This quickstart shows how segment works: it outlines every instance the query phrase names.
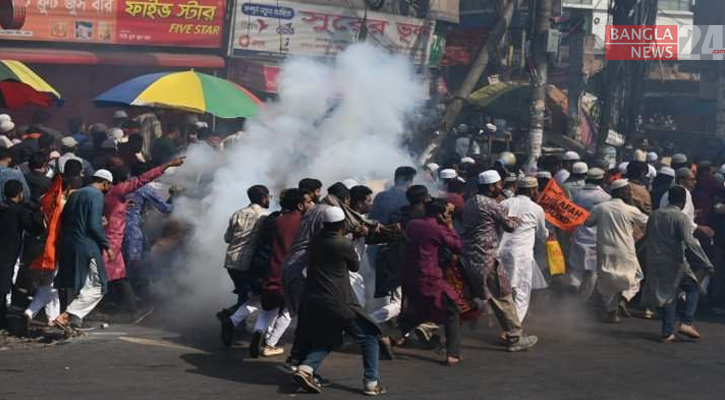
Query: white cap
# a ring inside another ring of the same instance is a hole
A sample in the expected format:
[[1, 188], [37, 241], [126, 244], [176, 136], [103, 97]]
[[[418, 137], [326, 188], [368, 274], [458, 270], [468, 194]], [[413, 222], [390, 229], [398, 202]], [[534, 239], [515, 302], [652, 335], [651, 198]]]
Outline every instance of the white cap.
[[110, 182], [113, 182], [113, 176], [111, 172], [105, 169], [101, 169], [96, 171], [95, 172], [93, 176], [94, 177], [101, 178], [106, 180]]
[[497, 126], [491, 123], [487, 123], [485, 126], [486, 130], [490, 131], [495, 133], [497, 130]]
[[358, 186], [358, 182], [352, 179], [346, 179], [342, 181], [343, 185], [349, 190], [356, 186]]
[[120, 128], [110, 128], [107, 132], [107, 137], [112, 140], [117, 142], [123, 138], [124, 134], [123, 130]]
[[332, 223], [339, 222], [345, 220], [345, 215], [343, 210], [339, 207], [327, 207], [323, 213], [323, 221], [326, 223]]
[[604, 170], [594, 167], [596, 168], [589, 169], [587, 173], [587, 178], [596, 180], [605, 178], [604, 177], [604, 173], [605, 174]]
[[82, 159], [75, 155], [71, 153], [66, 153], [58, 158], [58, 163], [59, 171], [60, 173], [64, 173], [66, 163], [71, 160], [75, 160], [81, 163], [82, 165]]
[[589, 169], [587, 164], [584, 162], [579, 161], [579, 162], [574, 163], [572, 167], [572, 173], [582, 175], [587, 173]]
[[629, 162], [623, 162], [618, 165], [618, 169], [620, 173], [625, 174], [627, 173], [627, 169]]
[[650, 152], [648, 153], [647, 154], [647, 162], [653, 162], [658, 160], [658, 154], [654, 152]]
[[479, 184], [485, 184], [483, 185], [492, 184], [498, 182], [502, 179], [501, 178], [499, 174], [496, 170], [488, 170], [479, 174], [478, 177]]
[[644, 162], [646, 162], [647, 158], [647, 156], [645, 152], [641, 150], [638, 149], [637, 151], [636, 149], [633, 155], [633, 161]]
[[77, 140], [71, 136], [65, 136], [67, 137], [63, 137], [61, 141], [61, 145], [64, 147], [69, 147], [69, 148], [77, 146], [78, 144]]
[[524, 177], [519, 177], [517, 183], [518, 188], [534, 188], [538, 187], [538, 181], [533, 177], [522, 176]]
[[580, 158], [579, 154], [573, 151], [566, 151], [562, 157], [563, 162], [564, 161], [578, 161], [581, 159]]
[[629, 185], [628, 179], [618, 179], [613, 182], [611, 186], [611, 190], [617, 190], [625, 187]]
[[473, 158], [469, 157], [462, 157], [460, 161], [461, 164], [475, 164], [475, 160]]
[[689, 168], [684, 167], [677, 169], [675, 172], [675, 176], [677, 179], [681, 179], [686, 177], [690, 177], [694, 176], [694, 173]]
[[458, 176], [457, 172], [453, 169], [444, 169], [440, 171], [439, 176], [442, 179], [453, 179], [457, 177], [459, 177]]
[[1, 114], [0, 115], [0, 122], [11, 121], [12, 121], [12, 118], [7, 114], [3, 114], [5, 113]]
[[118, 119], [127, 118], [129, 117], [127, 113], [123, 110], [118, 110], [114, 112], [113, 117], [114, 119]]
[[536, 178], [543, 179], [552, 179], [552, 176], [550, 172], [548, 171], [540, 171], [536, 173]]
[[671, 159], [671, 162], [674, 163], [686, 163], [687, 161], [687, 157], [686, 155], [681, 153], [676, 153], [678, 154], [673, 155]]
[[440, 169], [440, 166], [436, 163], [430, 163], [426, 165], [426, 168], [432, 172], [435, 172]]
[[[1, 122], [0, 123], [0, 133], [6, 133], [10, 131], [15, 128], [15, 124], [11, 121], [9, 120], [5, 120]], [[4, 114], [2, 115], [6, 115], [8, 114]]]
[[671, 168], [666, 166], [663, 166], [659, 168], [658, 172], [659, 174], [669, 176], [673, 178], [675, 177], [675, 170]]

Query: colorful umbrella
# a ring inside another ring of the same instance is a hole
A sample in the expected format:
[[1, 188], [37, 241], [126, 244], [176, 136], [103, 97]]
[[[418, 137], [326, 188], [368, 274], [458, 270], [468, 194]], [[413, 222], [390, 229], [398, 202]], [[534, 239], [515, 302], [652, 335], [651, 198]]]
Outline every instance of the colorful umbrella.
[[93, 101], [98, 105], [125, 105], [153, 107], [175, 109], [199, 113], [209, 113], [221, 118], [252, 117], [263, 102], [246, 89], [230, 81], [193, 71], [171, 72], [150, 74], [137, 77], [121, 84], [96, 97]]
[[62, 104], [62, 98], [58, 92], [29, 68], [21, 62], [13, 60], [0, 60], [0, 108], [17, 109], [29, 104], [32, 104], [44, 107], [49, 107], [54, 104], [58, 105]]

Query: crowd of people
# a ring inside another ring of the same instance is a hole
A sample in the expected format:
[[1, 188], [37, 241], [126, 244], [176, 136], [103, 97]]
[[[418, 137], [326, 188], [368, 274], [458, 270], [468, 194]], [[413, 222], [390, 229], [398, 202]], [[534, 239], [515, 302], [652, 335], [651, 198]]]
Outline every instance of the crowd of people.
[[[294, 325], [292, 345], [286, 360], [296, 383], [307, 392], [319, 393], [329, 382], [319, 374], [324, 359], [348, 338], [360, 346], [363, 362], [363, 394], [374, 396], [387, 392], [380, 379], [379, 360], [395, 358], [396, 348], [413, 338], [432, 349], [442, 343], [448, 367], [461, 364], [461, 323], [490, 315], [499, 322], [501, 347], [513, 353], [534, 348], [539, 340], [523, 328], [534, 291], [556, 285], [575, 301], [594, 306], [605, 322], [620, 323], [634, 305], [644, 318], [662, 318], [661, 338], [667, 344], [682, 337], [701, 338], [693, 319], [704, 294], [711, 304], [722, 305], [725, 232], [725, 169], [716, 170], [710, 162], [691, 163], [683, 153], [663, 158], [644, 149], [634, 151], [629, 161], [616, 166], [594, 161], [587, 164], [573, 151], [544, 156], [536, 167], [523, 170], [512, 153], [503, 152], [492, 166], [468, 156], [441, 164], [397, 167], [389, 188], [380, 192], [350, 179], [325, 183], [310, 177], [279, 193], [279, 210], [271, 211], [273, 193], [261, 183], [247, 188], [249, 204], [232, 214], [223, 237], [227, 245], [223, 265], [234, 288], [235, 300], [217, 313], [223, 345], [231, 346], [248, 319], [255, 318], [248, 352], [252, 358], [283, 356], [282, 337]], [[48, 324], [74, 336], [83, 330], [83, 319], [97, 307], [108, 290], [121, 313], [137, 324], [154, 310], [138, 301], [149, 243], [144, 230], [144, 211], [151, 206], [166, 214], [172, 211], [174, 196], [163, 198], [153, 182], [170, 168], [181, 166], [180, 127], [172, 123], [162, 130], [148, 113], [131, 120], [122, 110], [114, 115], [112, 128], [71, 118], [65, 135], [46, 126], [41, 115], [20, 130], [8, 115], [0, 115], [0, 273], [0, 324], [8, 324], [6, 296], [10, 294], [25, 328], [42, 310]], [[588, 217], [572, 230], [558, 229], [538, 202], [542, 192], [558, 185], [573, 204], [588, 212]], [[566, 274], [554, 274], [546, 249], [549, 242], [557, 242], [563, 253]], [[201, 125], [194, 140], [219, 149], [220, 138]]]

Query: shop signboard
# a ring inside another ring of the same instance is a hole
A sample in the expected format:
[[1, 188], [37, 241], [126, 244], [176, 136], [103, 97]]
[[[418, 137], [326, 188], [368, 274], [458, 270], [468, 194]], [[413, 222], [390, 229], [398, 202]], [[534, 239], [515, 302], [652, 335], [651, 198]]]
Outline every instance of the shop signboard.
[[258, 0], [252, 1], [236, 0], [232, 38], [230, 45], [230, 56], [237, 57], [281, 58], [291, 55], [300, 55], [313, 57], [333, 57], [344, 48], [360, 40], [360, 31], [364, 27], [366, 41], [380, 46], [393, 53], [410, 57], [419, 65], [427, 62], [435, 26], [435, 21], [374, 12], [335, 6], [325, 6], [273, 0]]
[[225, 1], [221, 0], [27, 0], [26, 19], [23, 27], [13, 30], [0, 30], [0, 40], [42, 41], [51, 42], [96, 43], [134, 45], [177, 46], [205, 48], [217, 48], [221, 46], [225, 6]]

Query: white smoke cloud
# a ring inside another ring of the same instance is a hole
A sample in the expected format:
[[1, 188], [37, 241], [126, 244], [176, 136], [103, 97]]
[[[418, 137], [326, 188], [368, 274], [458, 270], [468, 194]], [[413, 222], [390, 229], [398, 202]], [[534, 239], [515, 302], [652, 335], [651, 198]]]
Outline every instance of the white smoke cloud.
[[300, 178], [309, 177], [320, 179], [326, 187], [345, 178], [353, 178], [360, 182], [375, 179], [391, 179], [395, 167], [414, 163], [401, 143], [406, 135], [406, 122], [424, 101], [425, 87], [416, 76], [408, 59], [389, 55], [369, 44], [356, 44], [341, 53], [333, 64], [325, 64], [307, 59], [293, 59], [284, 64], [279, 80], [279, 100], [268, 103], [257, 117], [248, 123], [245, 137], [221, 155], [199, 145], [188, 152], [187, 162], [172, 179], [193, 183], [202, 171], [214, 171], [211, 189], [201, 202], [184, 199], [177, 204], [175, 215], [191, 224], [194, 230], [188, 249], [179, 283], [191, 292], [184, 296], [200, 307], [220, 307], [232, 304], [231, 283], [222, 267], [226, 246], [223, 239], [229, 216], [236, 210], [249, 204], [246, 189], [253, 184], [265, 184], [277, 195], [282, 188], [295, 186]]

